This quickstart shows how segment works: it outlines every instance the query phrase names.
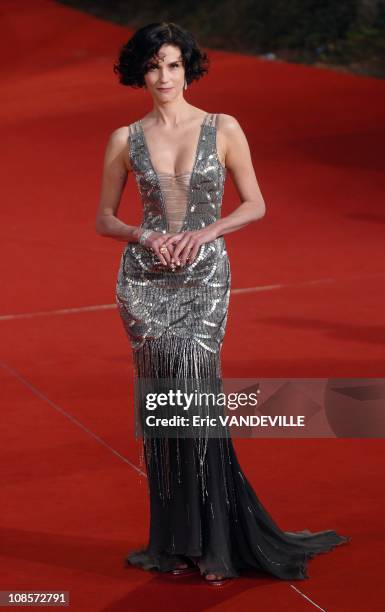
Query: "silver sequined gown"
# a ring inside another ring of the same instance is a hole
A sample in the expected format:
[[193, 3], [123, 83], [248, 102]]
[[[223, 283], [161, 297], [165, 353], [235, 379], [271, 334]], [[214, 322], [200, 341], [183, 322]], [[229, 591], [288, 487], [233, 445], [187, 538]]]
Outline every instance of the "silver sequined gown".
[[[150, 511], [149, 541], [145, 548], [127, 553], [126, 562], [148, 570], [168, 571], [178, 564], [197, 562], [202, 575], [212, 573], [236, 578], [243, 569], [254, 569], [284, 579], [308, 578], [306, 571], [308, 559], [350, 539], [331, 530], [313, 533], [306, 530], [299, 532], [284, 532], [274, 522], [260, 502], [238, 463], [231, 437], [208, 438], [203, 430], [193, 439], [159, 438], [143, 435], [143, 444], [148, 480]], [[230, 293], [230, 268], [224, 238], [220, 237], [201, 246], [198, 258], [190, 265], [172, 271], [159, 265], [156, 256], [148, 249], [138, 243], [127, 243], [122, 254], [116, 288], [117, 306], [132, 348], [136, 379], [156, 380], [171, 377], [211, 380], [214, 389], [221, 376], [220, 353], [225, 331]], [[143, 205], [143, 227], [163, 232], [173, 232], [200, 229], [220, 218], [226, 170], [218, 159], [216, 145], [217, 115], [207, 113], [201, 125], [193, 171], [174, 175], [157, 172], [153, 167], [141, 122], [137, 121], [129, 126], [129, 155]]]

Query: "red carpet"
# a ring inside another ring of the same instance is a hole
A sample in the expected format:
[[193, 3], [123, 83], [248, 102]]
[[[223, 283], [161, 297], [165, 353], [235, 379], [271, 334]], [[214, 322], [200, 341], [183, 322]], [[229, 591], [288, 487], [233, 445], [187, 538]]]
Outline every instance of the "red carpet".
[[[384, 536], [382, 483], [384, 470], [383, 440], [235, 440], [239, 459], [256, 492], [282, 528], [320, 530], [330, 528], [353, 537], [351, 543], [309, 562], [310, 580], [291, 583], [248, 575], [217, 591], [196, 577], [173, 580], [122, 566], [124, 553], [145, 543], [147, 536], [147, 484], [139, 462], [139, 443], [133, 439], [132, 374], [130, 348], [113, 302], [116, 276], [123, 243], [98, 237], [94, 229], [104, 150], [110, 132], [143, 116], [151, 107], [145, 93], [120, 86], [111, 68], [119, 47], [131, 32], [46, 0], [1, 2], [2, 103], [1, 107], [2, 143], [1, 271], [3, 280], [1, 314], [2, 451], [3, 481], [0, 590], [70, 590], [71, 610], [138, 611], [164, 604], [170, 610], [246, 610], [303, 611], [315, 609], [356, 612], [382, 610], [385, 593], [382, 579]], [[236, 115], [248, 137], [267, 212], [261, 222], [225, 236], [232, 265], [233, 291], [223, 356], [224, 375], [231, 377], [385, 377], [385, 311], [383, 131], [385, 108], [385, 85], [383, 81], [228, 53], [212, 51], [210, 75], [187, 89], [187, 100], [207, 111]], [[121, 206], [121, 217], [134, 225], [141, 218], [136, 184], [131, 176]], [[225, 192], [224, 215], [231, 211], [239, 201], [229, 175]]]

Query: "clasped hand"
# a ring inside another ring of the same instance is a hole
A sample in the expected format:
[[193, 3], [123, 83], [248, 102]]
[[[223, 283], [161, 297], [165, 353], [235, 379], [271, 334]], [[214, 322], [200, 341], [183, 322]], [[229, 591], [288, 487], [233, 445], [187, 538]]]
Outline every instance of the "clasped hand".
[[173, 269], [177, 266], [183, 266], [192, 264], [195, 260], [202, 244], [215, 240], [217, 236], [215, 229], [210, 225], [199, 230], [195, 230], [176, 233], [164, 233], [153, 231], [144, 244], [155, 253], [162, 264]]

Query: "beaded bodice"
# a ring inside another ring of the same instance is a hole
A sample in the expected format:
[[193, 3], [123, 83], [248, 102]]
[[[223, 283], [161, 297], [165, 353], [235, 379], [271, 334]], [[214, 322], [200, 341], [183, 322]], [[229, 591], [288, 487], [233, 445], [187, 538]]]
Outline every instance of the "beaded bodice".
[[[218, 237], [201, 245], [196, 258], [193, 262], [173, 269], [163, 265], [152, 250], [137, 242], [128, 242], [122, 255], [117, 282], [117, 301], [134, 350], [139, 350], [150, 339], [160, 338], [164, 333], [168, 336], [192, 339], [209, 352], [216, 353], [224, 335], [230, 290], [230, 267], [224, 237]], [[220, 217], [226, 170], [219, 161], [216, 146], [216, 115], [206, 114], [201, 126], [192, 170], [176, 174], [157, 172], [152, 163], [141, 122], [137, 121], [129, 126], [129, 155], [143, 205], [143, 219], [141, 227], [161, 232], [173, 232], [198, 230], [213, 223]]]
[[143, 128], [140, 120], [129, 126], [129, 152], [130, 160], [137, 182], [143, 205], [143, 218], [142, 227], [164, 232], [175, 232], [198, 229], [211, 223], [219, 218], [222, 201], [226, 170], [219, 161], [216, 143], [217, 115], [208, 113], [202, 122], [193, 167], [191, 171], [174, 175], [156, 171], [152, 163]]

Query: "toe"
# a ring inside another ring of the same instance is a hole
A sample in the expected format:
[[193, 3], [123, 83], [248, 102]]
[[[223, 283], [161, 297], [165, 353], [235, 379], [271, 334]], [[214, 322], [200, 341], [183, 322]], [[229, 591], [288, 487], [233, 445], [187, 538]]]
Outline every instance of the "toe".
[[213, 574], [206, 574], [206, 579], [209, 580], [213, 581], [217, 580], [221, 580], [222, 578], [222, 576], [220, 576]]

